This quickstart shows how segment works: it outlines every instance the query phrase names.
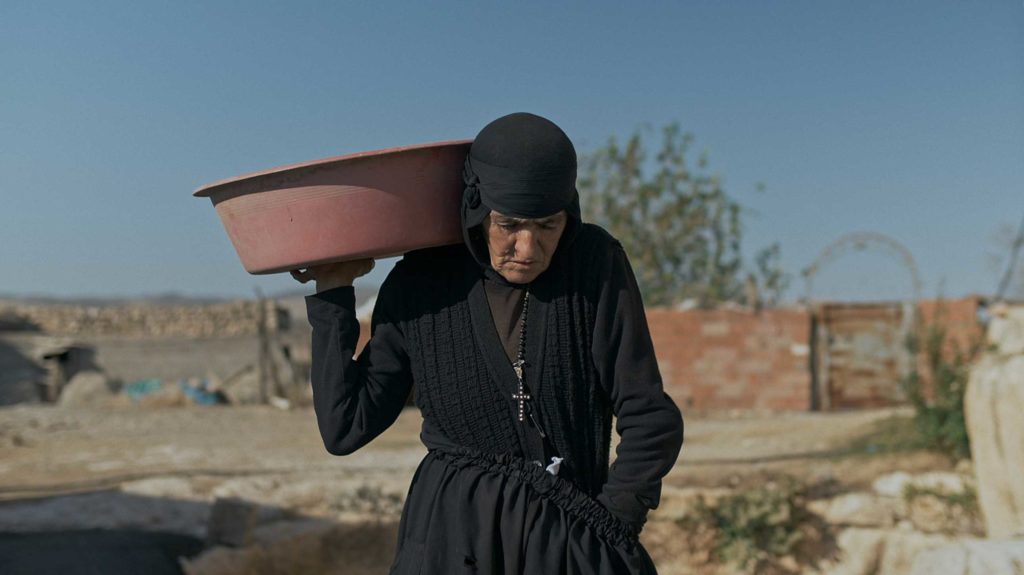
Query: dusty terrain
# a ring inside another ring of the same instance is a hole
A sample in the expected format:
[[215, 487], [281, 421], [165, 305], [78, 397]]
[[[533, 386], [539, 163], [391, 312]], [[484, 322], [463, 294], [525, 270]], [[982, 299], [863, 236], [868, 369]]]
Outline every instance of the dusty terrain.
[[[424, 451], [418, 439], [420, 414], [409, 407], [393, 426], [361, 452], [343, 458], [326, 454], [317, 433], [314, 413], [309, 409], [286, 411], [260, 407], [202, 407], [155, 409], [66, 409], [35, 405], [0, 409], [0, 498], [7, 500], [110, 487], [148, 477], [276, 477], [281, 481], [321, 474], [339, 479], [377, 476], [384, 472], [407, 483]], [[908, 411], [896, 409], [829, 414], [802, 413], [687, 416], [683, 454], [666, 482], [676, 486], [706, 486], [744, 481], [756, 474], [773, 473], [833, 478], [852, 487], [892, 468], [910, 471], [947, 466], [942, 460], [924, 453], [871, 454], [851, 450], [882, 421], [909, 415]]]
[[[134, 528], [204, 536], [212, 502], [219, 498], [239, 498], [260, 504], [262, 517], [310, 517], [341, 523], [372, 518], [389, 523], [397, 519], [410, 479], [424, 451], [418, 440], [420, 414], [408, 408], [394, 426], [358, 453], [345, 457], [332, 457], [322, 448], [311, 409], [286, 411], [260, 407], [68, 409], [36, 405], [0, 408], [0, 533], [91, 528]], [[950, 467], [944, 460], [922, 452], [875, 453], [871, 439], [884, 424], [910, 416], [906, 410], [882, 410], [832, 414], [721, 414], [687, 417], [683, 455], [666, 480], [666, 497], [644, 534], [652, 555], [662, 564], [677, 553], [676, 542], [664, 526], [681, 513], [673, 494], [697, 487], [744, 487], [781, 475], [793, 475], [804, 481], [832, 483], [834, 489], [857, 489], [893, 469], [913, 472]], [[380, 556], [387, 558], [392, 541], [379, 540]]]

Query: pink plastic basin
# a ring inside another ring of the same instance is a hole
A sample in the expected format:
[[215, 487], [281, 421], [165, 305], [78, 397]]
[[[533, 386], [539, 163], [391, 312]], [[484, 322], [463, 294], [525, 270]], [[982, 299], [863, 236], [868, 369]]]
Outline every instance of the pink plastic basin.
[[246, 270], [253, 274], [275, 273], [327, 262], [394, 256], [410, 250], [462, 242], [459, 210], [463, 186], [461, 172], [471, 141], [463, 140], [418, 145], [352, 154], [286, 166], [216, 182], [198, 189], [193, 195], [211, 200]]

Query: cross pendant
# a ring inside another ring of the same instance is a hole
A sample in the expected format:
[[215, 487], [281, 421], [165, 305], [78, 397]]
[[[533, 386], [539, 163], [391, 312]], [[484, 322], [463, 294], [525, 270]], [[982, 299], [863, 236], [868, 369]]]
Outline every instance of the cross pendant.
[[519, 392], [511, 395], [514, 400], [518, 400], [519, 404], [518, 414], [518, 418], [520, 422], [524, 422], [524, 402], [530, 400], [530, 395], [524, 392], [522, 384], [520, 384]]
[[523, 370], [525, 363], [524, 359], [519, 359], [513, 363], [513, 368], [519, 381], [518, 393], [512, 394], [512, 398], [519, 401], [518, 410], [518, 418], [520, 422], [524, 422], [524, 402], [530, 400], [531, 398], [529, 394], [525, 393], [523, 382]]
[[517, 359], [512, 365], [515, 373], [521, 384], [523, 379], [523, 368], [525, 365], [525, 360], [521, 359]]

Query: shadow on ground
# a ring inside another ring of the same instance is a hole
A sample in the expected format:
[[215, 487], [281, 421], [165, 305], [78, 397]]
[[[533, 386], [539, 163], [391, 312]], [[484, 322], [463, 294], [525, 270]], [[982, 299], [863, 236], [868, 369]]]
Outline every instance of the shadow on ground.
[[125, 574], [144, 573], [150, 575], [170, 575], [182, 573], [178, 557], [194, 557], [203, 550], [204, 544], [201, 539], [181, 534], [127, 530], [79, 530], [35, 533], [0, 533], [0, 572], [9, 575], [47, 575], [84, 573], [93, 574]]
[[392, 560], [398, 522], [365, 520], [342, 523], [325, 518], [304, 516], [285, 509], [238, 500], [216, 502], [141, 495], [113, 489], [68, 495], [14, 500], [0, 503], [0, 573], [6, 575], [37, 574], [118, 574], [122, 573], [212, 575], [282, 575], [325, 572], [342, 572], [357, 575], [386, 572]]

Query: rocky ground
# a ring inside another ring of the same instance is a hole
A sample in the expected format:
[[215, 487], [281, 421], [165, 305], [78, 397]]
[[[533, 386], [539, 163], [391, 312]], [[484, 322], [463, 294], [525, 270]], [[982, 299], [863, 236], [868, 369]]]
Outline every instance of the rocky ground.
[[[397, 522], [408, 485], [424, 451], [418, 440], [420, 415], [409, 408], [392, 428], [359, 453], [338, 459], [322, 450], [312, 410], [234, 405], [201, 407], [186, 399], [175, 382], [209, 379], [235, 404], [253, 399], [259, 339], [244, 329], [198, 339], [191, 331], [142, 337], [130, 331], [149, 315], [131, 310], [86, 312], [83, 321], [94, 322], [112, 317], [110, 333], [41, 333], [23, 330], [0, 333], [0, 573], [39, 573], [32, 556], [20, 564], [9, 560], [15, 550], [52, 558], [63, 549], [82, 549], [117, 560], [131, 547], [139, 558], [177, 557], [179, 549], [203, 547], [201, 554], [181, 562], [189, 574], [385, 573], [393, 555]], [[1019, 356], [1016, 363], [995, 363], [977, 379], [992, 385], [977, 388], [975, 422], [991, 423], [974, 450], [979, 472], [988, 469], [989, 482], [977, 489], [972, 462], [955, 463], [916, 448], [910, 410], [896, 409], [834, 413], [686, 413], [685, 445], [680, 460], [665, 480], [661, 505], [651, 516], [641, 538], [663, 574], [828, 573], [843, 575], [1024, 574], [1024, 539], [981, 539], [980, 508], [1016, 510], [1020, 505], [985, 503], [1013, 491], [1019, 460], [992, 462], [994, 455], [1019, 454], [1020, 421]], [[44, 350], [74, 342], [92, 348], [102, 373], [65, 389], [85, 393], [83, 402], [61, 395], [60, 407], [38, 404], [36, 380], [46, 375], [39, 358]], [[275, 336], [275, 345], [288, 345], [294, 365], [301, 365], [310, 335], [301, 297], [277, 302], [295, 318], [292, 328]], [[162, 392], [136, 401], [109, 384], [154, 379], [167, 383]], [[1001, 354], [1024, 354], [1024, 310], [1014, 324], [1017, 347], [998, 346]], [[75, 565], [81, 554], [68, 553], [57, 564]], [[785, 553], [762, 554], [758, 548], [785, 547]], [[727, 525], [733, 537], [722, 539], [723, 529], [710, 529], [714, 524]], [[289, 405], [302, 405], [309, 397], [295, 396]], [[41, 325], [53, 319], [41, 314], [34, 322]], [[180, 570], [173, 560], [165, 568]]]
[[[353, 533], [375, 534], [355, 548], [368, 573], [384, 572], [392, 554], [395, 524], [411, 477], [424, 451], [418, 440], [420, 415], [408, 408], [395, 425], [364, 450], [347, 457], [332, 457], [322, 449], [312, 411], [251, 407], [72, 409], [36, 405], [0, 408], [0, 532], [28, 532], [95, 528], [155, 530], [207, 538], [213, 509], [233, 501], [250, 524], [240, 548], [218, 547], [188, 564], [191, 573], [251, 572], [252, 565], [278, 565], [265, 573], [303, 572], [301, 561], [341, 562], [352, 569], [352, 558], [338, 550], [352, 547]], [[824, 571], [842, 573], [893, 573], [914, 558], [900, 555], [978, 531], [973, 518], [948, 516], [945, 500], [918, 505], [905, 497], [906, 485], [921, 483], [924, 496], [936, 496], [928, 485], [954, 483], [953, 490], [969, 490], [969, 467], [956, 468], [939, 456], [903, 448], [900, 437], [909, 429], [907, 410], [882, 410], [831, 414], [689, 414], [682, 457], [666, 480], [663, 503], [646, 527], [643, 538], [662, 573], [710, 573], [730, 570], [704, 561], [707, 554], [691, 546], [693, 531], [679, 524], [699, 496], [711, 498], [750, 491], [792, 477], [807, 488], [808, 507], [834, 526], [817, 534], [820, 548], [773, 567], [778, 572], [807, 571], [815, 561]], [[849, 566], [849, 555], [875, 555], [876, 565]], [[883, 548], [894, 536], [914, 541], [892, 545], [887, 559]]]

